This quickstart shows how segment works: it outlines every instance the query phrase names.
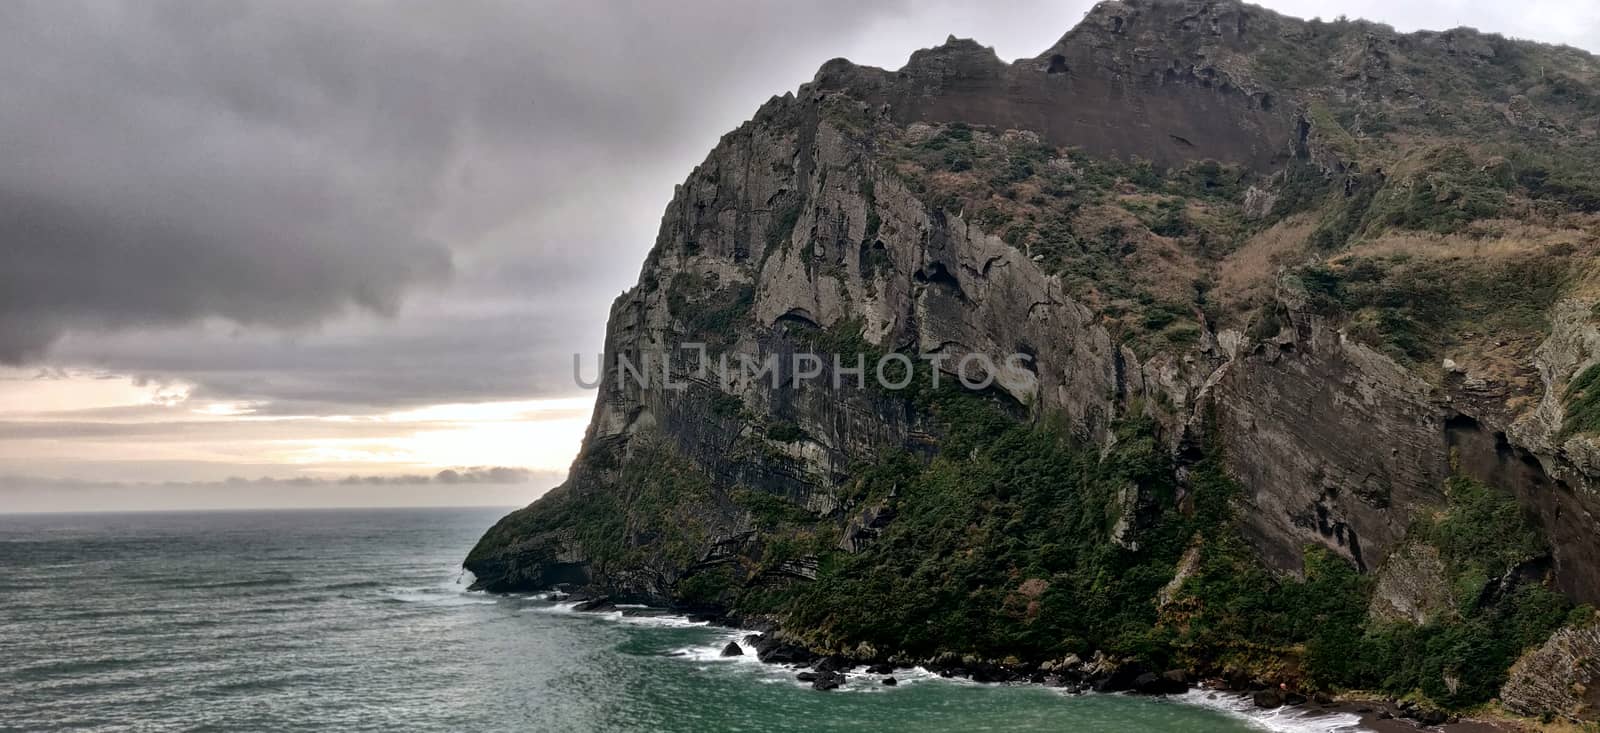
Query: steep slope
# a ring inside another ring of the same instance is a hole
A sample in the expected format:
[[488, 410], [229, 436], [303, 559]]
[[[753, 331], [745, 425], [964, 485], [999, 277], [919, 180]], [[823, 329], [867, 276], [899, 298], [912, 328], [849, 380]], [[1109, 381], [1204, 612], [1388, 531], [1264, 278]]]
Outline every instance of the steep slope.
[[[491, 528], [465, 563], [488, 591], [524, 591], [561, 584], [777, 624], [792, 642], [861, 659], [1004, 658], [1019, 667], [1094, 650], [1195, 671], [1424, 694], [1455, 708], [1490, 698], [1513, 660], [1559, 627], [1572, 604], [1600, 601], [1600, 406], [1600, 344], [1593, 256], [1600, 241], [1600, 62], [1587, 54], [1466, 31], [1404, 34], [1367, 22], [1304, 22], [1227, 0], [1104, 2], [1041, 56], [1007, 65], [973, 42], [953, 39], [892, 72], [832, 60], [797, 94], [773, 99], [722, 142], [675, 193], [638, 284], [613, 304], [598, 407], [567, 483]], [[999, 366], [1020, 353], [1026, 369], [997, 369], [990, 387], [966, 390], [953, 376], [967, 356]], [[916, 373], [903, 390], [879, 386], [872, 369], [887, 354], [904, 354]], [[686, 344], [703, 344], [711, 364], [774, 363], [776, 374], [702, 367]], [[813, 379], [794, 355], [815, 353], [825, 362]], [[864, 355], [865, 380], [845, 370]]]

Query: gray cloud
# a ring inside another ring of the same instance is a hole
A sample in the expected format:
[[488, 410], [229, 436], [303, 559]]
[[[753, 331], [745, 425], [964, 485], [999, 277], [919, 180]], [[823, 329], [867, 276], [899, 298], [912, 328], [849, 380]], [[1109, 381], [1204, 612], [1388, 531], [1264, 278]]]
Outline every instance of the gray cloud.
[[[794, 88], [831, 56], [891, 67], [952, 32], [995, 45], [1004, 57], [1028, 56], [1053, 43], [1091, 4], [1090, 0], [881, 2], [742, 0], [673, 4], [512, 2], [365, 3], [292, 0], [90, 2], [21, 0], [0, 8], [0, 362], [82, 366], [196, 383], [202, 397], [269, 401], [274, 413], [373, 411], [401, 405], [546, 396], [571, 392], [570, 354], [598, 349], [607, 303], [634, 279], [672, 188], [710, 147], [768, 96]], [[1464, 0], [1425, 0], [1402, 6], [1375, 0], [1268, 0], [1286, 13], [1366, 15], [1410, 29], [1470, 24], [1548, 40], [1584, 41], [1598, 36], [1597, 9], [1560, 0], [1533, 0], [1520, 6]]]
[[[571, 391], [554, 377], [530, 378], [565, 354], [597, 347], [606, 302], [631, 280], [673, 183], [719, 134], [773, 90], [771, 72], [780, 67], [814, 68], [830, 33], [896, 9], [834, 0], [816, 4], [722, 3], [693, 8], [615, 4], [548, 5], [490, 1], [438, 4], [336, 4], [298, 0], [195, 5], [187, 2], [89, 3], [26, 0], [0, 6], [0, 87], [6, 90], [0, 125], [0, 306], [0, 363], [48, 361], [198, 381], [213, 392], [317, 403], [391, 404]], [[428, 311], [418, 313], [415, 298], [431, 296]], [[398, 316], [399, 326], [363, 315]]]
[[[67, 328], [109, 329], [179, 323], [213, 315], [247, 325], [300, 326], [351, 306], [392, 313], [406, 288], [446, 278], [451, 254], [419, 225], [435, 198], [429, 190], [445, 163], [454, 129], [446, 113], [432, 112], [425, 102], [448, 81], [368, 72], [407, 49], [387, 38], [367, 48], [302, 19], [275, 17], [228, 5], [22, 3], [0, 8], [0, 69], [7, 96], [0, 138], [9, 155], [0, 172], [0, 241], [6, 242], [0, 276], [0, 361], [36, 356]], [[372, 124], [385, 110], [395, 116], [383, 124]]]

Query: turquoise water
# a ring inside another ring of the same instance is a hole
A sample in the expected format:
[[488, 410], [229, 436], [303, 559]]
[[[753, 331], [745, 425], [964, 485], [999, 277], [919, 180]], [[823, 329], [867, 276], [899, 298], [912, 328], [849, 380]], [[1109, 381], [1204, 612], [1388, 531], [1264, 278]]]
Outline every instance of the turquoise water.
[[580, 614], [544, 599], [466, 594], [457, 567], [465, 552], [501, 510], [367, 510], [160, 514], [0, 516], [0, 730], [208, 730], [253, 731], [345, 730], [506, 731], [1164, 731], [1333, 730], [1350, 721], [1252, 718], [1222, 709], [1239, 706], [1233, 699], [1192, 692], [1186, 703], [1122, 696], [1070, 696], [1038, 687], [981, 685], [905, 670], [897, 687], [885, 688], [875, 676], [854, 676], [840, 692], [816, 692], [793, 680], [794, 671], [764, 666], [750, 657], [721, 659], [716, 651], [740, 634], [636, 609], [605, 615]]

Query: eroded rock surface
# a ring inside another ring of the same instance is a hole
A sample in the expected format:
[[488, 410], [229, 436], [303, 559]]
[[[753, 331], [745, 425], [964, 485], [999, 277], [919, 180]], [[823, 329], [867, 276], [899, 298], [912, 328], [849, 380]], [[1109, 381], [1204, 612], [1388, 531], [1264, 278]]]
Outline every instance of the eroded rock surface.
[[1600, 721], [1600, 617], [1558, 631], [1547, 643], [1526, 655], [1513, 667], [1508, 681], [1501, 692], [1502, 701], [1508, 709], [1531, 716], [1554, 715], [1577, 721]]

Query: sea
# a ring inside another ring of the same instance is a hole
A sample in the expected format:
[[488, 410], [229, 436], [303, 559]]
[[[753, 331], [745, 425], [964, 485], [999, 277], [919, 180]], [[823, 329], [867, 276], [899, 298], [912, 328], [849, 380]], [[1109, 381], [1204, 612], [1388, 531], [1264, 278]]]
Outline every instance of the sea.
[[641, 607], [589, 615], [541, 594], [500, 596], [471, 592], [459, 563], [482, 532], [507, 510], [476, 508], [0, 515], [0, 731], [687, 731], [1033, 731], [1116, 732], [1355, 731], [1359, 722], [1351, 715], [1308, 716], [1295, 710], [1259, 712], [1238, 696], [1204, 691], [1164, 699], [1106, 694], [1074, 695], [1038, 686], [977, 684], [910, 669], [896, 672], [898, 686], [884, 686], [879, 675], [854, 674], [840, 691], [818, 692], [795, 680], [796, 670], [762, 664], [751, 655], [724, 658], [721, 649], [744, 634]]

